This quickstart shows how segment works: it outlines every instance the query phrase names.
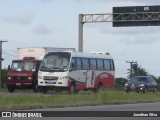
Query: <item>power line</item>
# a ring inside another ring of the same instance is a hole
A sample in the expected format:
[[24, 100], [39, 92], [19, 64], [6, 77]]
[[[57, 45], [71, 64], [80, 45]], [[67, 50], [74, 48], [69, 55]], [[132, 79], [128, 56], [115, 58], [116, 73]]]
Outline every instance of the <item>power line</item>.
[[6, 52], [1, 52], [4, 54], [9, 55], [14, 57], [18, 57], [14, 55]]

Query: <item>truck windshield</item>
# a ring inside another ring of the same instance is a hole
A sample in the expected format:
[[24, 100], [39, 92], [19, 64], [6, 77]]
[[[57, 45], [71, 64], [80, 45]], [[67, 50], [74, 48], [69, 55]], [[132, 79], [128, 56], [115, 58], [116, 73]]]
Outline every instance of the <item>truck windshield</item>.
[[13, 64], [12, 65], [11, 70], [14, 71], [35, 71], [36, 66], [35, 62], [31, 61], [15, 61], [11, 63]]
[[62, 52], [54, 52], [47, 54], [44, 58], [41, 63], [40, 70], [40, 71], [44, 71], [53, 72], [53, 71], [62, 72], [67, 71], [69, 66], [70, 53]]

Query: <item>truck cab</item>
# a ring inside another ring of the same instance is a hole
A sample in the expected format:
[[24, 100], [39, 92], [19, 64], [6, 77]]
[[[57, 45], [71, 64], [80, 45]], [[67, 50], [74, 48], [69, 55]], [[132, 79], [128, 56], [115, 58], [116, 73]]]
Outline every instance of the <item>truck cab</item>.
[[16, 89], [21, 89], [32, 88], [36, 93], [37, 89], [37, 79], [38, 71], [40, 64], [41, 60], [37, 60], [33, 57], [25, 57], [21, 60], [13, 60], [12, 63], [11, 67], [8, 73], [7, 84], [8, 91], [12, 93]]

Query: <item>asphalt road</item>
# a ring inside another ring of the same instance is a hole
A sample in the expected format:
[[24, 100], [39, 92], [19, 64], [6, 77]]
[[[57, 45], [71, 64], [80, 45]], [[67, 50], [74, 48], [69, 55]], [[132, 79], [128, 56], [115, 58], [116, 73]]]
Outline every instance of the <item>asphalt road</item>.
[[[75, 107], [57, 108], [39, 109], [27, 110], [30, 111], [49, 111], [113, 111], [114, 114], [114, 111], [148, 111], [149, 113], [153, 111], [160, 111], [160, 103], [140, 103], [138, 104], [132, 104], [114, 105], [110, 105], [92, 106]], [[160, 118], [158, 117], [45, 117], [41, 118], [0, 118], [0, 120], [160, 120]], [[36, 93], [36, 94], [32, 92], [26, 93], [22, 92], [12, 93], [0, 92], [0, 96], [16, 96], [33, 95], [42, 95], [42, 93]], [[50, 94], [44, 94], [47, 95], [51, 95], [52, 93]]]
[[40, 109], [35, 109], [32, 111], [160, 111], [160, 102], [156, 103], [144, 103], [134, 104], [130, 104], [114, 105], [108, 105], [94, 106], [90, 106], [76, 107], [72, 107], [60, 108], [56, 108]]
[[[40, 111], [67, 111], [65, 112], [70, 111], [113, 111], [114, 114], [114, 111], [140, 111], [140, 113], [143, 113], [144, 111], [150, 113], [154, 113], [154, 111], [160, 111], [160, 103], [140, 103], [138, 104], [132, 104], [114, 105], [109, 105], [93, 106], [75, 107], [57, 108], [39, 109], [37, 109], [29, 110], [33, 112]], [[13, 118], [9, 120], [21, 120], [19, 119], [28, 120], [160, 120], [160, 117], [47, 117], [43, 118]], [[3, 118], [4, 120], [8, 120], [10, 118]], [[0, 119], [1, 120], [1, 117]]]

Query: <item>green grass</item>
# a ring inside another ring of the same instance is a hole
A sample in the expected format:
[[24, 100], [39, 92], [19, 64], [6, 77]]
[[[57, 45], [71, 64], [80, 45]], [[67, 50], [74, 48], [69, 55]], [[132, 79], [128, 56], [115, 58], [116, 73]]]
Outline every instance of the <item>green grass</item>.
[[40, 108], [59, 107], [76, 106], [93, 105], [112, 104], [124, 104], [133, 103], [152, 102], [160, 102], [160, 94], [158, 93], [155, 94], [151, 93], [145, 93], [147, 94], [139, 93], [140, 94], [132, 92], [130, 93], [119, 92], [111, 91], [103, 91], [105, 92], [86, 94], [72, 94], [74, 95], [66, 94], [61, 94], [49, 95], [35, 94], [35, 96], [31, 95], [32, 96], [0, 96], [0, 110], [16, 110], [29, 109]]

